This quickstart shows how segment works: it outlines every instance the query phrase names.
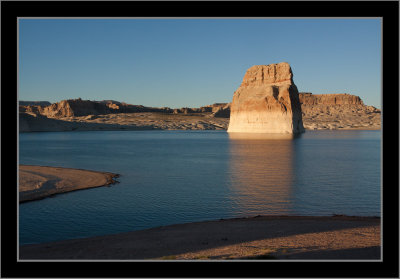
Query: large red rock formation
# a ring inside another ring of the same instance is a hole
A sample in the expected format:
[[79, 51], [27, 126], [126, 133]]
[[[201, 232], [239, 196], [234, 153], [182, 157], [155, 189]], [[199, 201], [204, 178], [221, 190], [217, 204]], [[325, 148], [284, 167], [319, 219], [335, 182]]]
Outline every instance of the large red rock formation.
[[239, 88], [235, 91], [231, 107], [230, 121], [228, 131], [229, 132], [260, 133], [288, 133], [292, 134], [304, 132], [301, 109], [298, 90], [293, 81], [293, 76], [291, 68], [288, 63], [278, 63], [280, 64], [262, 65], [254, 66], [248, 69]]

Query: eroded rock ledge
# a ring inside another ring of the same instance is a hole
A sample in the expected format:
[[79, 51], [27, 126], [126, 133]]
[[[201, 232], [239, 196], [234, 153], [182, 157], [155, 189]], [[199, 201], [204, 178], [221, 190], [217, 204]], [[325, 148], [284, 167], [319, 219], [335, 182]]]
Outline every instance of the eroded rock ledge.
[[345, 93], [341, 94], [322, 94], [300, 93], [299, 97], [302, 108], [304, 127], [309, 130], [334, 129], [380, 129], [381, 125], [381, 111], [375, 107], [365, 105], [359, 96], [357, 96]]

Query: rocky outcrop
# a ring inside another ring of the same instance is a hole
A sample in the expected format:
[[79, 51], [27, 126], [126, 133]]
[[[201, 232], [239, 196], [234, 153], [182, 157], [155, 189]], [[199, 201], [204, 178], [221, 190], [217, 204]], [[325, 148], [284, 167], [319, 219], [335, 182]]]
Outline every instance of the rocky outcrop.
[[292, 134], [304, 132], [300, 102], [297, 88], [293, 81], [293, 76], [291, 68], [289, 64], [284, 62], [279, 64], [261, 65], [254, 66], [248, 69], [239, 88], [235, 91], [231, 107], [230, 120], [228, 132], [257, 133], [288, 133]]
[[214, 117], [225, 118], [229, 118], [230, 116], [230, 110], [231, 104], [229, 103], [222, 106], [220, 106], [215, 109], [215, 111], [213, 108], [213, 115]]
[[157, 108], [147, 107], [140, 105], [134, 105], [113, 101], [97, 101], [83, 100], [79, 98], [77, 99], [73, 99], [65, 100], [46, 106], [31, 105], [25, 106], [20, 105], [20, 112], [24, 112], [32, 114], [41, 115], [51, 118], [77, 117], [82, 116], [97, 115], [101, 115], [117, 113], [149, 112], [162, 112], [169, 113], [173, 111], [169, 108]]
[[[33, 116], [40, 115], [52, 118], [61, 118], [70, 117], [91, 116], [122, 113], [157, 112], [179, 114], [184, 114], [211, 113], [210, 116], [229, 118], [230, 110], [230, 103], [218, 103], [198, 108], [190, 108], [186, 107], [178, 109], [172, 109], [168, 107], [163, 107], [159, 108], [155, 107], [148, 107], [141, 105], [133, 105], [122, 102], [111, 100], [95, 101], [85, 100], [79, 99], [70, 99], [47, 105], [37, 105], [40, 103], [46, 104], [46, 102], [22, 102], [19, 107], [19, 111], [30, 114]], [[28, 103], [31, 105], [21, 105]]]
[[213, 103], [215, 104], [199, 107], [201, 108], [190, 108], [186, 107], [177, 109], [175, 109], [171, 112], [174, 114], [186, 114], [207, 113], [212, 113], [211, 116], [229, 118], [230, 110], [230, 103]]
[[95, 115], [111, 113], [113, 109], [104, 103], [95, 102], [87, 100], [77, 99], [71, 100], [64, 100], [60, 102], [52, 104], [52, 105], [45, 107], [41, 110], [41, 114], [47, 116], [51, 118], [64, 117], [80, 116], [91, 115]]
[[36, 116], [36, 115], [40, 115], [40, 113], [42, 110], [42, 106], [32, 105], [25, 106], [21, 105], [19, 107], [19, 112], [22, 113], [22, 112], [30, 114]]
[[20, 105], [19, 110], [20, 112], [24, 112], [33, 115], [40, 115], [45, 116], [51, 118], [57, 118], [78, 116], [93, 115], [105, 114], [112, 113], [118, 111], [118, 107], [113, 104], [110, 105], [109, 103], [97, 102], [86, 100], [79, 99], [64, 100], [60, 102], [51, 104], [47, 106], [35, 105], [30, 105], [26, 106]]
[[364, 104], [360, 97], [349, 94], [324, 94], [300, 93], [299, 97], [302, 108], [304, 127], [309, 130], [322, 129], [352, 129], [356, 128], [361, 129], [379, 129], [381, 125], [381, 111], [373, 106], [368, 106]]
[[173, 114], [188, 114], [201, 112], [197, 110], [199, 109], [193, 108], [183, 107], [185, 108], [175, 109], [173, 110]]
[[315, 95], [311, 93], [299, 93], [299, 100], [302, 105], [330, 105], [328, 106], [337, 105], [364, 105], [363, 102], [359, 96], [351, 95], [346, 93], [340, 94], [317, 94]]

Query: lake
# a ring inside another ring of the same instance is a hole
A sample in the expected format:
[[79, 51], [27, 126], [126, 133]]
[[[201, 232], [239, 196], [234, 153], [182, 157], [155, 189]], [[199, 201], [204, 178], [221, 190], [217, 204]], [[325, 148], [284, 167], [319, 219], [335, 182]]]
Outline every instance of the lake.
[[31, 133], [19, 133], [19, 164], [25, 164], [74, 168], [120, 173], [119, 183], [114, 185], [72, 192], [19, 205], [19, 244], [37, 243], [117, 233], [179, 223], [262, 215], [313, 215], [317, 216], [339, 214], [366, 216], [381, 216], [381, 131], [341, 130], [325, 131], [309, 131], [295, 138], [250, 138], [243, 136], [233, 136], [223, 131], [98, 131]]

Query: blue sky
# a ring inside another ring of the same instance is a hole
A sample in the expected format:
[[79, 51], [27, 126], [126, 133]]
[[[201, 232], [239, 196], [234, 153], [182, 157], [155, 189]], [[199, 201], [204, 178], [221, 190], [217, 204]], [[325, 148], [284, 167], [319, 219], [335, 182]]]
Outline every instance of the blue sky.
[[264, 65], [282, 62], [290, 63], [294, 76], [294, 81], [300, 92], [310, 92], [314, 94], [347, 93], [360, 96], [366, 104], [381, 108], [381, 20], [377, 18], [364, 19], [204, 19], [19, 19], [19, 99], [56, 102], [66, 99], [79, 98], [91, 100], [101, 100], [110, 99], [133, 104], [158, 107], [198, 107], [218, 102], [230, 102], [234, 92], [239, 86], [247, 69], [254, 65]]

